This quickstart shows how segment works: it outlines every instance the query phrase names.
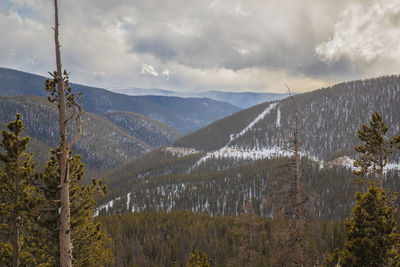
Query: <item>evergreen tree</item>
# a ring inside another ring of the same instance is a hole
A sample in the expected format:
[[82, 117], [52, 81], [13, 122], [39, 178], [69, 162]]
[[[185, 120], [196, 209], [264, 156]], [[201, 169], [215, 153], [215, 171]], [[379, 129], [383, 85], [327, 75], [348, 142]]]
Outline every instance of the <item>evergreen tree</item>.
[[31, 243], [30, 233], [34, 228], [35, 219], [37, 216], [37, 206], [39, 198], [34, 186], [35, 178], [33, 174], [34, 168], [34, 163], [32, 163], [32, 155], [26, 152], [29, 142], [29, 137], [21, 137], [24, 128], [20, 113], [17, 114], [15, 121], [12, 121], [7, 124], [8, 131], [2, 131], [2, 139], [0, 147], [4, 152], [0, 152], [0, 159], [3, 169], [0, 169], [0, 258], [2, 263], [8, 266], [17, 266], [23, 264], [32, 265], [36, 265], [39, 255], [34, 255], [39, 249], [36, 244]]
[[265, 247], [265, 243], [268, 241], [260, 237], [265, 236], [265, 231], [262, 227], [260, 219], [256, 215], [254, 210], [253, 205], [251, 200], [247, 200], [246, 204], [244, 208], [245, 213], [235, 218], [236, 223], [237, 227], [233, 228], [231, 234], [234, 239], [233, 250], [234, 248], [234, 257], [228, 260], [227, 266], [262, 266], [266, 264], [263, 258], [263, 250]]
[[361, 157], [354, 161], [354, 167], [361, 168], [353, 172], [364, 180], [368, 174], [372, 176], [378, 175], [379, 185], [383, 189], [383, 170], [388, 161], [388, 157], [393, 153], [393, 148], [396, 144], [400, 149], [400, 136], [389, 138], [385, 136], [388, 128], [383, 121], [382, 116], [377, 112], [374, 112], [368, 127], [365, 123], [358, 132], [358, 137], [365, 144], [355, 147], [356, 151], [362, 154]]
[[200, 252], [196, 249], [195, 251], [190, 254], [188, 261], [186, 265], [188, 267], [211, 267], [207, 256], [205, 252]]
[[[68, 170], [70, 178], [71, 224], [71, 232], [73, 251], [73, 262], [74, 266], [103, 266], [104, 264], [113, 260], [112, 252], [110, 248], [111, 240], [106, 232], [102, 231], [100, 224], [94, 221], [94, 210], [96, 206], [96, 202], [95, 197], [106, 194], [106, 186], [103, 185], [101, 180], [93, 179], [91, 185], [79, 185], [82, 179], [84, 167], [78, 155], [73, 156], [69, 155]], [[42, 189], [46, 199], [43, 204], [41, 218], [41, 225], [44, 230], [46, 239], [49, 244], [47, 253], [52, 260], [52, 265], [59, 265], [59, 237], [57, 230], [60, 224], [60, 220], [58, 213], [60, 206], [59, 200], [60, 196], [59, 181], [59, 164], [60, 150], [52, 151], [51, 159], [47, 163], [42, 177], [44, 185]]]
[[398, 253], [397, 249], [400, 243], [400, 234], [396, 233], [396, 221], [393, 208], [391, 204], [394, 200], [389, 200], [384, 190], [372, 183], [365, 194], [357, 193], [356, 198], [357, 203], [353, 209], [352, 215], [345, 223], [347, 230], [347, 239], [342, 250], [337, 250], [326, 258], [326, 266], [334, 266], [338, 263], [342, 266], [382, 266], [391, 265], [398, 266], [400, 262], [397, 258]]

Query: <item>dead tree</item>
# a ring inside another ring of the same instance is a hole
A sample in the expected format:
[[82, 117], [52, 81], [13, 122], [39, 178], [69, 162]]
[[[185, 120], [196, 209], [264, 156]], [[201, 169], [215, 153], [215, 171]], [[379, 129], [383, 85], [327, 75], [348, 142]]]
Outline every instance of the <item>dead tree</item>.
[[304, 227], [306, 214], [304, 206], [309, 200], [308, 194], [304, 192], [301, 170], [301, 143], [300, 138], [301, 132], [300, 117], [298, 107], [295, 99], [291, 93], [290, 88], [286, 86], [289, 93], [289, 99], [292, 109], [290, 113], [292, 124], [286, 127], [286, 135], [280, 144], [281, 148], [285, 153], [289, 152], [290, 156], [288, 162], [282, 163], [276, 171], [275, 178], [277, 184], [275, 185], [276, 189], [272, 196], [271, 202], [274, 202], [274, 230], [275, 250], [277, 257], [274, 264], [279, 265], [290, 262], [291, 266], [301, 266], [305, 264], [305, 260], [303, 255], [305, 239]]
[[[50, 73], [52, 79], [46, 79], [46, 89], [50, 94], [48, 98], [50, 102], [56, 102], [59, 110], [59, 128], [60, 140], [59, 144], [60, 152], [60, 174], [60, 225], [59, 229], [60, 267], [72, 267], [72, 249], [70, 223], [69, 174], [68, 169], [69, 151], [73, 145], [78, 139], [82, 133], [81, 122], [82, 109], [81, 104], [77, 102], [69, 84], [69, 77], [66, 71], [62, 72], [61, 56], [59, 38], [58, 7], [57, 0], [54, 0], [55, 16], [54, 36], [56, 60], [56, 71]], [[75, 119], [77, 132], [70, 142], [68, 140], [68, 121]], [[78, 94], [79, 101], [82, 94]]]

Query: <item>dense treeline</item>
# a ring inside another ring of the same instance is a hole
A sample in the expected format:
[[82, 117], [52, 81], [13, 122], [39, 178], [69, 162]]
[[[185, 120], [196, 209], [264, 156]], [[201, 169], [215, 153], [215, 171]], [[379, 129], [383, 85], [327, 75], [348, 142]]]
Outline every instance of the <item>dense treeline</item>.
[[[280, 220], [263, 219], [246, 215], [238, 216], [210, 216], [206, 214], [180, 211], [166, 212], [151, 212], [129, 213], [120, 215], [100, 216], [98, 219], [113, 238], [113, 249], [115, 253], [115, 262], [108, 266], [185, 266], [191, 253], [196, 249], [205, 252], [212, 266], [285, 266], [288, 255], [284, 255], [284, 247], [275, 239], [272, 229], [276, 232], [285, 230]], [[306, 260], [315, 265], [322, 263], [326, 252], [342, 247], [345, 239], [344, 223], [331, 221], [318, 221], [306, 224], [308, 230]]]

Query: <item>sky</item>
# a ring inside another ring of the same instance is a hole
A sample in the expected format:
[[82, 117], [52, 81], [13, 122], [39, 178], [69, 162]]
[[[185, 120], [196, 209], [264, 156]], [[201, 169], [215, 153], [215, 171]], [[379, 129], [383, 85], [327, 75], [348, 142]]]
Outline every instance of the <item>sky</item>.
[[[70, 73], [71, 82], [106, 88], [134, 87], [167, 89], [178, 91], [195, 91], [218, 90], [223, 91], [286, 92], [286, 84], [295, 92], [305, 92], [332, 85], [339, 82], [400, 73], [400, 0], [202, 0], [59, 0], [60, 34], [63, 67]], [[53, 0], [0, 0], [0, 67], [7, 67], [42, 75], [55, 69], [53, 31], [54, 17]]]

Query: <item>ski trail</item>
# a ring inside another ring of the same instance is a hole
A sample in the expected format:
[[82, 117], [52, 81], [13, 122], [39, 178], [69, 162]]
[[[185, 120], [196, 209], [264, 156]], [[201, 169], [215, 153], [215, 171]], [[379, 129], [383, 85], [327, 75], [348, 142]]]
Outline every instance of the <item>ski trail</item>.
[[269, 114], [272, 109], [276, 107], [277, 103], [272, 103], [274, 104], [271, 104], [261, 113], [245, 128], [239, 133], [235, 135], [231, 135], [230, 138], [230, 142], [225, 146], [227, 146], [238, 138], [246, 133], [254, 127], [260, 120], [264, 119], [267, 114]]
[[272, 103], [242, 130], [237, 134], [231, 134], [230, 136], [230, 140], [225, 146], [220, 149], [213, 152], [209, 152], [204, 156], [197, 161], [189, 170], [189, 172], [200, 165], [201, 164], [211, 158], [220, 157], [225, 157], [229, 156], [230, 152], [231, 152], [238, 149], [230, 147], [230, 145], [234, 141], [241, 136], [242, 136], [252, 129], [258, 122], [265, 118], [265, 116], [269, 114], [273, 108], [277, 107], [277, 103]]

